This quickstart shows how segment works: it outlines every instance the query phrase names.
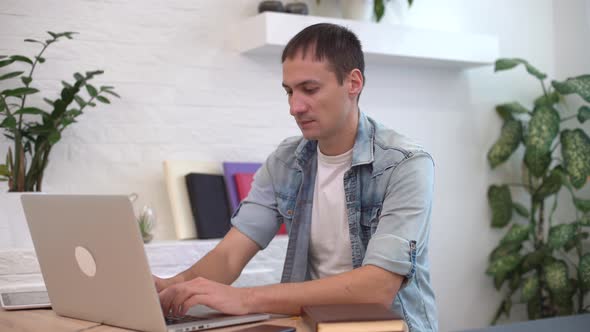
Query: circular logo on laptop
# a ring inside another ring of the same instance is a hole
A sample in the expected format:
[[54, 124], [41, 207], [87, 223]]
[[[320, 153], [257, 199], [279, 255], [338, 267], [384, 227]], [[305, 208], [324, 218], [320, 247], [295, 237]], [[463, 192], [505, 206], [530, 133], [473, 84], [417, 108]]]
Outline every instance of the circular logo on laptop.
[[78, 266], [83, 273], [89, 277], [94, 277], [96, 274], [96, 264], [94, 259], [92, 255], [86, 248], [79, 246], [75, 247], [75, 255]]

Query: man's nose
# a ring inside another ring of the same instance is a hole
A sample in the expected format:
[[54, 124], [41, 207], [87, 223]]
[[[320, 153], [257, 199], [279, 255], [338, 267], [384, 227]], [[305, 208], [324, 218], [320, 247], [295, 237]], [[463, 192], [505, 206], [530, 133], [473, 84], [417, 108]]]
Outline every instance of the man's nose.
[[304, 112], [307, 110], [307, 106], [301, 99], [294, 96], [293, 96], [289, 102], [290, 106], [290, 115], [295, 116]]

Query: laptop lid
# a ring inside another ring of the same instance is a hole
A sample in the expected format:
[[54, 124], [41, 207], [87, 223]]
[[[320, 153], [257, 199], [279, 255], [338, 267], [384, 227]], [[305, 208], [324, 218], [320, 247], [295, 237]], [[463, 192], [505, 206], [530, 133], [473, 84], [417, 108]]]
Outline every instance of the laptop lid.
[[[177, 329], [166, 326], [144, 249], [142, 238], [128, 197], [123, 195], [44, 195], [24, 194], [21, 198], [27, 221], [41, 270], [53, 309], [59, 315], [137, 330], [159, 332]], [[193, 330], [237, 324], [266, 319], [269, 315], [222, 316], [204, 322], [182, 324], [182, 329]]]

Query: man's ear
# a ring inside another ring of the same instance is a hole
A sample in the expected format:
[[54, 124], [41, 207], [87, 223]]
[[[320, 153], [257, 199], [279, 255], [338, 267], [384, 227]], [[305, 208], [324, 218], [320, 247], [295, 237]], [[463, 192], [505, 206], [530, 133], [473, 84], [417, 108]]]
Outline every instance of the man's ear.
[[348, 93], [352, 96], [358, 96], [361, 92], [363, 88], [363, 85], [364, 81], [363, 76], [360, 70], [358, 69], [354, 69], [349, 73], [348, 78]]

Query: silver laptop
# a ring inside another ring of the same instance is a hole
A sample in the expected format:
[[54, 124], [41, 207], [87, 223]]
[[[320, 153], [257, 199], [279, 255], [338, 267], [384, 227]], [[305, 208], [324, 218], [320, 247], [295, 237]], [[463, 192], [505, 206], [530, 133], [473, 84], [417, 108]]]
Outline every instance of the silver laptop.
[[59, 315], [137, 330], [154, 332], [173, 331], [193, 331], [265, 320], [271, 317], [265, 313], [240, 316], [225, 315], [203, 306], [192, 307], [186, 320], [169, 321], [163, 315], [137, 223], [135, 219], [131, 203], [127, 196], [63, 195], [25, 195], [21, 199], [41, 270], [53, 309]]

